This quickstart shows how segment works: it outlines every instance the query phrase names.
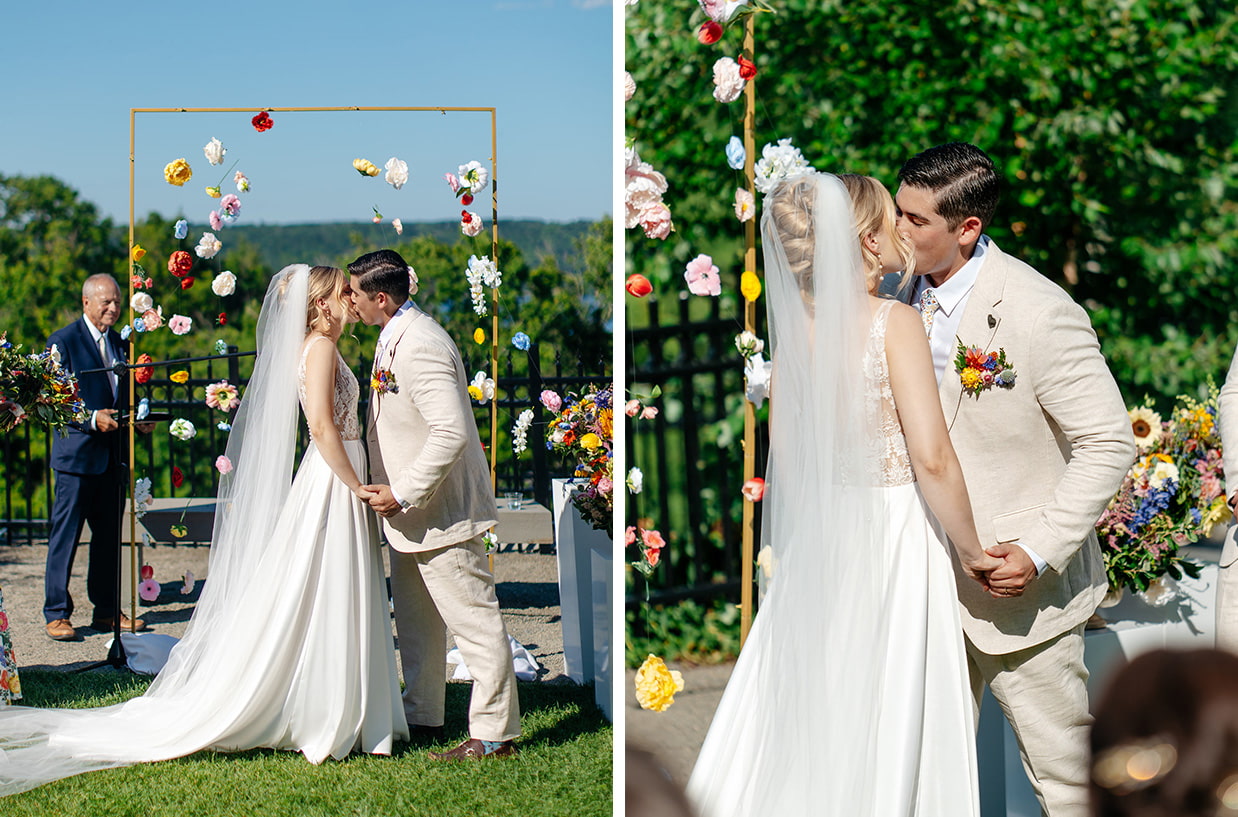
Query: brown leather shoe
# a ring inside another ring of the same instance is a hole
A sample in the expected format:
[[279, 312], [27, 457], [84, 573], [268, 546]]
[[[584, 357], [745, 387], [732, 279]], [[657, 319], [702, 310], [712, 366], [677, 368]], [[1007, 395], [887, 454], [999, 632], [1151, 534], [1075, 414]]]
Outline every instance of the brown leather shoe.
[[[130, 632], [139, 631], [145, 629], [145, 622], [141, 619], [131, 621], [128, 616], [122, 613], [120, 623], [122, 631]], [[91, 628], [101, 631], [110, 631], [114, 630], [115, 621], [113, 617], [102, 618], [98, 616], [91, 621]]]
[[77, 639], [77, 633], [69, 619], [59, 619], [46, 623], [46, 631], [49, 638], [60, 641], [69, 641]]
[[499, 746], [489, 753], [485, 752], [485, 745], [481, 740], [469, 738], [447, 752], [440, 753], [430, 752], [429, 756], [432, 760], [445, 761], [476, 760], [476, 759], [508, 757], [517, 754], [518, 750], [512, 741], [504, 741]]

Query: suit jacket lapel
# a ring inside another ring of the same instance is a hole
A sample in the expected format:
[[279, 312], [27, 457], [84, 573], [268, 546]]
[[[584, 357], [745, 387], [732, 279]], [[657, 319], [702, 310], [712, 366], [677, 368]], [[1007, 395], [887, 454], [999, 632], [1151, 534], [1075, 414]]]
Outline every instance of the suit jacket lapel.
[[[999, 309], [1003, 296], [1006, 277], [1005, 259], [994, 243], [990, 242], [973, 288], [968, 298], [955, 340], [955, 348], [960, 342], [969, 347], [977, 346], [988, 352], [1002, 319]], [[965, 394], [959, 376], [954, 367], [952, 355], [942, 376], [939, 386], [939, 393], [948, 428], [952, 427]]]
[[[390, 372], [394, 358], [396, 347], [401, 339], [417, 316], [422, 313], [414, 306], [397, 318], [388, 341], [375, 361], [373, 366], [375, 370], [385, 369]], [[381, 408], [381, 396], [371, 385], [371, 396], [367, 413], [367, 437], [374, 428]], [[397, 381], [397, 387], [401, 386]]]

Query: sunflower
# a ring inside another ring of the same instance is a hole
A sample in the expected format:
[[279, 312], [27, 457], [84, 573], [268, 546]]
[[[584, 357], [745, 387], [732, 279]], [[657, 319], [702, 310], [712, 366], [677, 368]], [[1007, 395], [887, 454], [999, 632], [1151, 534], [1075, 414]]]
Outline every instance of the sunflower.
[[1136, 444], [1142, 450], [1149, 449], [1159, 442], [1162, 434], [1162, 421], [1160, 415], [1148, 407], [1139, 407], [1128, 411]]

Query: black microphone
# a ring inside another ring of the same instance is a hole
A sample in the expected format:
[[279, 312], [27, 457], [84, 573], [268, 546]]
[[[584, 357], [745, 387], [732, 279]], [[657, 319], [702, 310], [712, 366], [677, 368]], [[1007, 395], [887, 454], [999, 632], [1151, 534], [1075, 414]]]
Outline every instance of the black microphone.
[[896, 299], [902, 286], [902, 274], [897, 272], [892, 272], [884, 275], [881, 280], [877, 292], [877, 297], [885, 299]]

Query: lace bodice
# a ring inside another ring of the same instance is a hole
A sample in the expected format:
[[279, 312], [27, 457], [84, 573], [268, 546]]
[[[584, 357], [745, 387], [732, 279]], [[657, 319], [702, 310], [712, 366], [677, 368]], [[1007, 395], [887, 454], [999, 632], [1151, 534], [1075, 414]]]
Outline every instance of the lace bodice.
[[889, 368], [886, 353], [885, 338], [888, 314], [895, 302], [889, 301], [879, 307], [873, 317], [863, 360], [865, 376], [865, 404], [870, 426], [874, 431], [874, 457], [879, 463], [880, 484], [887, 486], [904, 485], [915, 481], [901, 424], [898, 417], [889, 378]]
[[[359, 395], [359, 384], [337, 349], [335, 349], [336, 360], [333, 411], [334, 424], [344, 440], [360, 440], [360, 430], [357, 410]], [[320, 340], [330, 340], [324, 336], [319, 335], [304, 345], [298, 372], [298, 392], [303, 412], [306, 395], [305, 390], [306, 362], [310, 348]]]

